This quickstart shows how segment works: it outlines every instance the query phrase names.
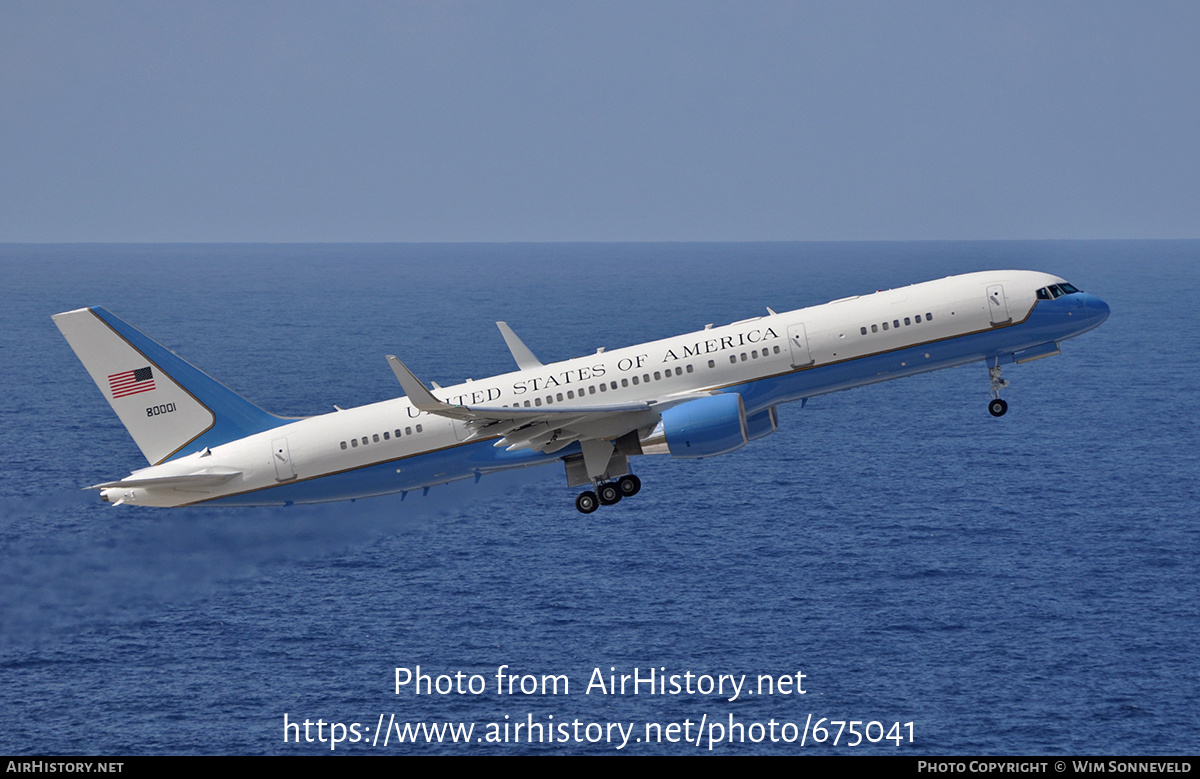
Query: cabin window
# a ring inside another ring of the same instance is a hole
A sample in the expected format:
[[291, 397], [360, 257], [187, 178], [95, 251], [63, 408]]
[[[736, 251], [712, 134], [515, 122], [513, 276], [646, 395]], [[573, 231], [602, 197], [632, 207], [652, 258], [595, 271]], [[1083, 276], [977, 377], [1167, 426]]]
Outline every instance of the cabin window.
[[912, 323], [910, 317], [905, 317], [904, 320], [904, 325], [909, 327]]
[[599, 385], [600, 392], [606, 392], [607, 390], [607, 384], [603, 384]]
[[759, 356], [759, 355], [757, 350], [752, 350], [751, 354], [751, 358], [756, 360]]
[[610, 383], [611, 389], [615, 390], [618, 389], [618, 385], [616, 381], [615, 380], [611, 382]]
[[[877, 333], [878, 331], [878, 325], [874, 323], [871, 327], [871, 332], [873, 333]], [[865, 329], [864, 327], [864, 331], [865, 333]]]
[[561, 392], [556, 394], [556, 399], [561, 402], [564, 398], [562, 393]]
[[363, 445], [365, 446], [369, 444], [369, 438], [365, 436], [361, 439]]
[[596, 394], [596, 388], [594, 385], [590, 385], [588, 389], [589, 394]]
[[542, 406], [542, 399], [540, 398], [535, 398], [534, 405], [538, 407]]
[[913, 320], [917, 323], [921, 323], [922, 320], [921, 315], [916, 315]]
[[927, 322], [932, 320], [932, 313], [927, 312], [925, 316]]
[[573, 390], [569, 390], [567, 393], [567, 398], [570, 399], [574, 399], [575, 395]]
[[632, 377], [632, 381], [635, 386], [639, 383], [639, 379], [636, 375]]
[[730, 360], [731, 364], [736, 364], [737, 360], [737, 359], [736, 355], [730, 355]]
[[780, 347], [776, 345], [776, 346], [772, 347], [775, 354], [779, 354], [780, 352]]
[[661, 379], [661, 374], [659, 371], [655, 371], [654, 374], [654, 380], [658, 381], [659, 380]]
[[886, 331], [889, 329], [889, 325], [887, 322], [883, 322], [882, 325], [883, 330]]
[[397, 428], [394, 432], [396, 438], [400, 438], [402, 434], [401, 430]]
[[374, 434], [373, 437], [373, 441], [376, 443], [380, 442], [380, 438], [379, 434]]
[[386, 430], [383, 434], [383, 438], [386, 442], [386, 440], [390, 440], [390, 432]]
[[694, 369], [692, 364], [687, 364], [686, 369], [687, 373], [691, 373], [695, 370]]
[[423, 432], [423, 428], [421, 424], [417, 424], [416, 427], [416, 432], [419, 433]]
[[650, 375], [648, 374], [644, 374], [642, 378], [643, 378], [643, 383], [649, 383], [650, 379]]
[[408, 435], [412, 435], [412, 428], [410, 427], [406, 427], [405, 430], [405, 434]]
[[347, 442], [343, 440], [340, 444], [340, 448], [343, 450], [347, 450]]
[[748, 360], [748, 357], [746, 353], [741, 353], [740, 357], [741, 361], [745, 362], [746, 361]]
[[715, 368], [715, 363], [712, 359], [708, 361], [708, 366], [710, 369]]
[[546, 401], [547, 406], [548, 405], [552, 404], [554, 400], [553, 396], [549, 395], [545, 397]]
[[353, 448], [357, 448], [358, 444], [358, 440], [356, 439], [351, 439], [350, 443]]
[[[622, 379], [621, 382], [621, 386], [624, 387], [628, 387], [629, 383], [628, 379]], [[615, 381], [614, 384], [615, 386]]]

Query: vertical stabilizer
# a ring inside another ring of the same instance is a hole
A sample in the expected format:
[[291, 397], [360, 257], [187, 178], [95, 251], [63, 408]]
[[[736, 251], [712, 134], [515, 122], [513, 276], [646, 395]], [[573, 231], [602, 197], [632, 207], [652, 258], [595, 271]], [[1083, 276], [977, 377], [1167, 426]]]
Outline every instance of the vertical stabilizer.
[[94, 307], [57, 314], [52, 318], [149, 463], [154, 464], [286, 424], [289, 420], [267, 413], [185, 361], [132, 326], [102, 308]]

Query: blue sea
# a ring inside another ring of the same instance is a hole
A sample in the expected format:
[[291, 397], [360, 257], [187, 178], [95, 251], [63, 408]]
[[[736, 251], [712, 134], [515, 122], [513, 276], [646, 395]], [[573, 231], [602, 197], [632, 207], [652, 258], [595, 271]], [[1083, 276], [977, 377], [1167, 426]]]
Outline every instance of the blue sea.
[[[1049, 242], [307, 245], [0, 245], [3, 274], [0, 523], [0, 754], [1195, 754], [1200, 732], [1200, 406], [1200, 241]], [[507, 320], [544, 363], [755, 316], [959, 273], [993, 268], [1044, 269], [1109, 302], [1113, 314], [1101, 328], [1063, 343], [1061, 356], [1006, 368], [1008, 415], [989, 417], [987, 370], [976, 364], [781, 406], [780, 431], [726, 456], [698, 461], [638, 458], [642, 494], [588, 516], [579, 515], [557, 464], [399, 496], [310, 507], [255, 509], [109, 507], [81, 487], [122, 476], [146, 463], [50, 320], [55, 312], [101, 304], [270, 412], [306, 416], [401, 395], [383, 355], [397, 353], [421, 379], [445, 385], [514, 368], [494, 321]], [[442, 724], [473, 725], [469, 741], [454, 742]], [[429, 687], [395, 683], [419, 668]]]

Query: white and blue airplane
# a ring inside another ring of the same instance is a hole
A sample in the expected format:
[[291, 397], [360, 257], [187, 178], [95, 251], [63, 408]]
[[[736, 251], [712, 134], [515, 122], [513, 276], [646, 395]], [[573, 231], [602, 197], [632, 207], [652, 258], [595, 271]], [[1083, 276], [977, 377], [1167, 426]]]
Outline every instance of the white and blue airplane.
[[576, 508], [585, 514], [638, 493], [642, 483], [630, 470], [630, 457], [653, 454], [697, 459], [728, 453], [776, 430], [778, 404], [972, 362], [985, 362], [990, 376], [990, 413], [997, 418], [1007, 411], [1000, 367], [1058, 354], [1061, 341], [1097, 327], [1109, 316], [1108, 304], [1053, 275], [1028, 270], [973, 273], [837, 300], [823, 305], [756, 317], [675, 337], [544, 365], [503, 321], [497, 324], [519, 368], [514, 372], [431, 391], [394, 356], [386, 356], [406, 396], [308, 418], [284, 418], [262, 410], [103, 308], [85, 308], [56, 315], [52, 318], [151, 465], [119, 480], [94, 485], [106, 503], [169, 507], [204, 503], [244, 506], [326, 502], [413, 491], [498, 471], [562, 461], [569, 487], [587, 486], [576, 498]]

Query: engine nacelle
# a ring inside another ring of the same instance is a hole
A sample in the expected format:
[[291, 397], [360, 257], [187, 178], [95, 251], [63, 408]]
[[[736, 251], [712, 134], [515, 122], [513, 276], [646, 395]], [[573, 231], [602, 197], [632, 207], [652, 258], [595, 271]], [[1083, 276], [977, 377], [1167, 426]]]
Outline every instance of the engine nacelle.
[[641, 449], [644, 454], [668, 453], [677, 458], [695, 459], [723, 454], [744, 446], [751, 438], [741, 394], [726, 393], [689, 401], [664, 411], [659, 422], [651, 433], [641, 441]]
[[778, 428], [777, 408], [773, 406], [747, 417], [746, 422], [749, 441], [753, 441], [775, 432]]

